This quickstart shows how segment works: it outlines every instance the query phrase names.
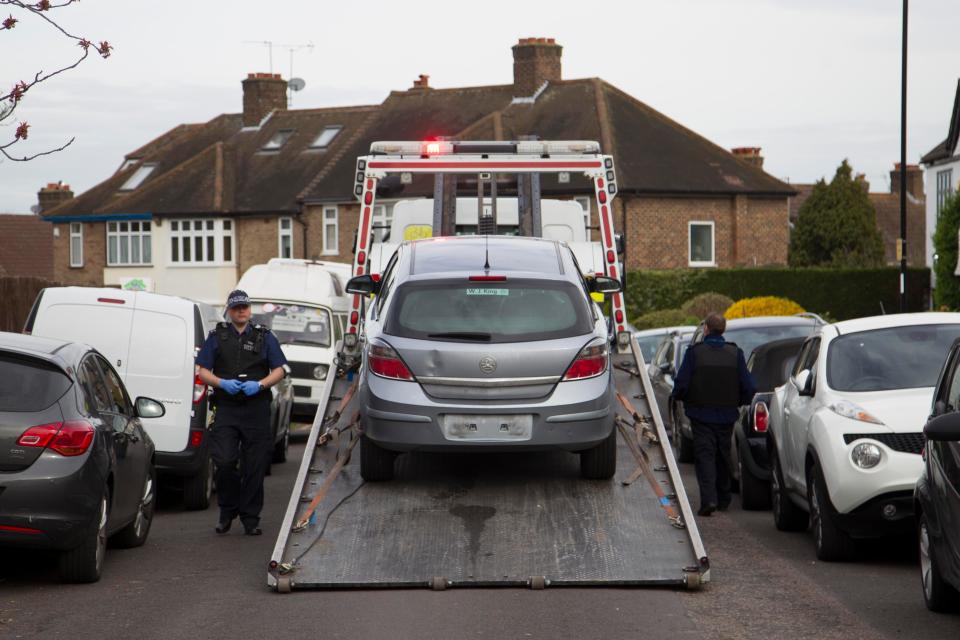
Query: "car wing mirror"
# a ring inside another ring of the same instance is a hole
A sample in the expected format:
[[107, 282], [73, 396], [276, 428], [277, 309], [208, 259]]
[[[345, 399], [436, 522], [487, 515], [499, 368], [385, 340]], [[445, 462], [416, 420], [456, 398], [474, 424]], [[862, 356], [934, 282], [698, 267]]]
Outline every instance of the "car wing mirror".
[[934, 418], [927, 423], [924, 428], [924, 433], [928, 440], [937, 441], [960, 441], [960, 412], [949, 412]]
[[622, 288], [619, 280], [605, 276], [596, 276], [589, 280], [589, 288], [592, 293], [611, 294], [620, 292]]
[[791, 379], [794, 385], [797, 389], [800, 395], [812, 395], [812, 375], [810, 369], [806, 369], [793, 376]]
[[164, 416], [166, 412], [165, 407], [163, 404], [153, 399], [141, 396], [136, 398], [136, 412], [138, 417], [143, 418], [158, 418]]
[[378, 293], [380, 288], [380, 283], [375, 280], [371, 275], [362, 275], [351, 278], [346, 284], [345, 291], [350, 294], [358, 294], [364, 296]]

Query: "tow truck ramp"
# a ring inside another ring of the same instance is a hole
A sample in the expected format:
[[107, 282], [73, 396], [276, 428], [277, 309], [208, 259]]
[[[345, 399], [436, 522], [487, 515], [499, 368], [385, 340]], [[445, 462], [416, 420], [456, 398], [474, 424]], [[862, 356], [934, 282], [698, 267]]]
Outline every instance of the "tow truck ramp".
[[669, 443], [655, 402], [639, 347], [634, 339], [627, 353], [613, 355], [615, 382], [622, 401], [618, 403], [618, 472], [610, 481], [581, 480], [575, 455], [564, 452], [497, 454], [409, 454], [399, 457], [395, 480], [381, 483], [363, 483], [359, 473], [357, 407], [351, 393], [353, 382], [348, 375], [329, 376], [280, 532], [268, 569], [268, 586], [281, 592], [314, 588], [400, 588], [608, 586], [679, 586], [697, 588], [709, 579], [709, 565]]

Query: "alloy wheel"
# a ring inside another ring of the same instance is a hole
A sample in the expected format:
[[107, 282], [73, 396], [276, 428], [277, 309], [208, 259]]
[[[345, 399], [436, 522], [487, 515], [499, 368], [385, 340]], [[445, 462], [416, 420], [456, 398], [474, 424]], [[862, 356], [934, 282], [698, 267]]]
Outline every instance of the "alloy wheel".
[[811, 480], [812, 488], [810, 494], [810, 513], [811, 523], [815, 541], [815, 544], [818, 549], [822, 548], [823, 540], [822, 520], [823, 516], [821, 509], [818, 484], [813, 480]]
[[135, 533], [138, 538], [142, 536], [144, 527], [149, 521], [151, 517], [151, 509], [154, 498], [154, 484], [152, 474], [148, 473], [135, 521]]
[[772, 506], [775, 514], [781, 514], [782, 502], [781, 504], [782, 497], [781, 493], [779, 465], [776, 458], [773, 458], [772, 463], [771, 486], [771, 490]]
[[919, 529], [919, 549], [922, 584], [925, 595], [928, 601], [932, 599], [933, 593], [933, 586], [932, 563], [929, 534], [926, 522], [921, 522]]
[[98, 575], [102, 567], [104, 559], [107, 540], [107, 522], [108, 518], [107, 497], [105, 494], [101, 499], [98, 528], [97, 533], [97, 540], [95, 556], [95, 562]]

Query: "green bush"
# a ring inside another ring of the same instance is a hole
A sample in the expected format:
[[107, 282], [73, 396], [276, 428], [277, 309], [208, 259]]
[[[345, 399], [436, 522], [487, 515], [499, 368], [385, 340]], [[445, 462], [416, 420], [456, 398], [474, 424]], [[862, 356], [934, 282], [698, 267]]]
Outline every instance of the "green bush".
[[632, 323], [637, 330], [641, 330], [665, 327], [688, 325], [698, 325], [699, 319], [692, 316], [680, 309], [666, 309], [651, 312], [637, 317], [632, 320]]
[[722, 315], [734, 302], [731, 298], [722, 294], [711, 291], [699, 294], [695, 296], [683, 304], [681, 308], [684, 312], [691, 316], [701, 319], [705, 318], [709, 313], [718, 313]]
[[[628, 317], [635, 318], [659, 309], [676, 309], [699, 293], [717, 292], [735, 299], [764, 296], [785, 297], [795, 301], [807, 310], [839, 320], [897, 312], [899, 308], [899, 269], [895, 267], [870, 269], [792, 268], [777, 267], [773, 268], [752, 268], [684, 270], [632, 271], [628, 273], [626, 297]], [[930, 270], [925, 268], [909, 268], [907, 274], [908, 310], [923, 311], [928, 308]]]
[[934, 291], [934, 299], [936, 308], [945, 307], [952, 310], [960, 308], [960, 279], [955, 273], [958, 260], [958, 230], [960, 230], [960, 192], [950, 197], [945, 203], [941, 210], [933, 237], [934, 251], [937, 257], [935, 263], [934, 270], [936, 278], [936, 287]]

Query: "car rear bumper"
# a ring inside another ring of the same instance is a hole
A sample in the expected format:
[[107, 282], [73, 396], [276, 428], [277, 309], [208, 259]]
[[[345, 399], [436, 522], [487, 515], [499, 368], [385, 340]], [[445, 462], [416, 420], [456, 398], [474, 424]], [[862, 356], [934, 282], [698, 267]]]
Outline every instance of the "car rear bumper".
[[[613, 430], [614, 398], [610, 375], [605, 375], [587, 380], [558, 383], [550, 394], [541, 399], [512, 401], [508, 403], [440, 401], [428, 396], [417, 383], [386, 380], [369, 374], [364, 376], [361, 388], [361, 411], [365, 435], [383, 447], [394, 451], [462, 451], [467, 450], [504, 451], [560, 449], [570, 451], [581, 451], [602, 442]], [[489, 440], [452, 439], [445, 435], [443, 425], [448, 416], [503, 416], [507, 420], [517, 416], [531, 416], [530, 436], [519, 439], [506, 438]]]

